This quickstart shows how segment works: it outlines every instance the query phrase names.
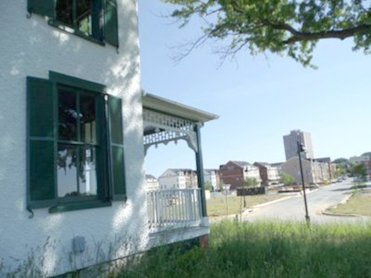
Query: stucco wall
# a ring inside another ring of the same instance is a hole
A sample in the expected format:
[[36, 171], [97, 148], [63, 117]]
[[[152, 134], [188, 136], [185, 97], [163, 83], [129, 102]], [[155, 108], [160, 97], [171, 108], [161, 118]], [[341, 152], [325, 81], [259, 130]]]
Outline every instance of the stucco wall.
[[[27, 18], [26, 0], [8, 1], [0, 1], [1, 18], [0, 22], [0, 140], [0, 274], [23, 265], [34, 264], [39, 268], [38, 262], [43, 260], [41, 269], [49, 276], [127, 254], [146, 245], [148, 241], [148, 234], [146, 228], [146, 213], [143, 174], [142, 108], [140, 93], [139, 53], [137, 9], [135, 0], [118, 0], [119, 11], [120, 47], [118, 51], [109, 45], [102, 46], [62, 31], [48, 25], [45, 19], [37, 15]], [[111, 207], [100, 208], [51, 214], [45, 209], [35, 209], [33, 218], [29, 218], [30, 214], [26, 209], [26, 76], [33, 76], [47, 79], [50, 70], [107, 85], [108, 93], [122, 98], [123, 102], [124, 136], [127, 192], [128, 198], [127, 202], [114, 202]], [[84, 236], [87, 244], [86, 250], [80, 254], [72, 254], [72, 238], [76, 236]]]

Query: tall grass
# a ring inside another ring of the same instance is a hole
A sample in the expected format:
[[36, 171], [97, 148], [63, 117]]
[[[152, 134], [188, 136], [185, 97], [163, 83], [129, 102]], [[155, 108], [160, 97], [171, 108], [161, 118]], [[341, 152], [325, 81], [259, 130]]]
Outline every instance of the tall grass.
[[160, 248], [145, 255], [138, 264], [126, 266], [117, 277], [221, 277], [371, 277], [371, 226], [327, 225], [313, 225], [309, 227], [305, 224], [284, 222], [244, 223], [223, 222], [212, 227], [210, 237], [210, 245], [208, 249], [203, 249], [195, 247], [185, 252], [183, 248], [166, 247]]

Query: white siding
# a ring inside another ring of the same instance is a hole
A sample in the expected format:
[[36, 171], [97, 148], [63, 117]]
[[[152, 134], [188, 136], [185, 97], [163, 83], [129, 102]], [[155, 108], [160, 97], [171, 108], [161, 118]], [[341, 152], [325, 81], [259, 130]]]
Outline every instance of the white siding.
[[204, 180], [205, 184], [209, 182], [212, 186], [214, 190], [216, 190], [218, 186], [217, 183], [217, 179], [216, 172], [213, 170], [209, 170], [204, 172]]
[[246, 167], [247, 171], [244, 171], [244, 179], [249, 178], [255, 178], [258, 183], [262, 182], [261, 181], [260, 175], [259, 168], [255, 166], [248, 166]]
[[[39, 256], [46, 257], [42, 269], [47, 275], [55, 275], [75, 268], [79, 268], [124, 255], [144, 247], [148, 242], [147, 220], [143, 179], [142, 107], [140, 89], [138, 26], [135, 0], [118, 0], [119, 11], [120, 45], [119, 52], [109, 45], [102, 46], [59, 30], [47, 24], [46, 20], [36, 14], [27, 19], [26, 0], [17, 1], [0, 1], [1, 18], [0, 41], [1, 62], [0, 67], [0, 131], [0, 185], [1, 189], [0, 202], [0, 258], [5, 266], [2, 271], [17, 267], [31, 257], [36, 264]], [[122, 97], [123, 103], [124, 134], [127, 192], [128, 202], [116, 202], [110, 207], [49, 214], [47, 209], [34, 209], [34, 218], [29, 218], [30, 214], [26, 209], [26, 76], [33, 76], [47, 79], [50, 70], [107, 85], [108, 93]], [[86, 241], [86, 251], [78, 254], [72, 254], [72, 239], [76, 236], [83, 236]], [[124, 244], [130, 239], [130, 245]], [[112, 246], [111, 255], [108, 248]], [[33, 256], [30, 249], [34, 250]]]
[[268, 180], [271, 181], [276, 181], [280, 179], [279, 172], [278, 168], [274, 167], [272, 167], [268, 166], [267, 173], [268, 171]]
[[186, 187], [186, 178], [181, 171], [167, 171], [162, 175], [160, 176], [158, 180], [159, 180], [160, 188], [163, 189], [185, 189]]

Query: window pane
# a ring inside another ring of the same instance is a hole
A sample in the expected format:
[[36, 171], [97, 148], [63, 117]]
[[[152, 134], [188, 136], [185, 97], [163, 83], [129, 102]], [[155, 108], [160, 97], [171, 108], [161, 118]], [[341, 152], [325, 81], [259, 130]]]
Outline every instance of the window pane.
[[76, 196], [78, 195], [77, 172], [77, 167], [76, 163], [77, 159], [77, 147], [73, 146], [64, 145], [60, 144], [58, 147], [57, 175], [58, 191], [58, 197]]
[[56, 19], [68, 25], [73, 26], [73, 0], [57, 0], [56, 9]]
[[81, 147], [80, 152], [80, 166], [79, 183], [80, 195], [85, 196], [93, 195], [97, 195], [97, 184], [96, 161], [96, 153], [95, 148], [90, 146]]
[[76, 1], [76, 18], [77, 28], [78, 30], [87, 34], [90, 35], [92, 34], [92, 0], [78, 0], [80, 1]]
[[59, 122], [59, 139], [62, 140], [77, 141], [77, 123], [78, 113], [76, 107], [76, 98], [75, 94], [68, 91], [64, 89], [59, 89], [58, 93], [59, 107], [59, 112], [58, 116]]
[[80, 125], [81, 141], [88, 143], [95, 143], [97, 142], [96, 137], [96, 108], [95, 99], [93, 96], [83, 95], [80, 98]]

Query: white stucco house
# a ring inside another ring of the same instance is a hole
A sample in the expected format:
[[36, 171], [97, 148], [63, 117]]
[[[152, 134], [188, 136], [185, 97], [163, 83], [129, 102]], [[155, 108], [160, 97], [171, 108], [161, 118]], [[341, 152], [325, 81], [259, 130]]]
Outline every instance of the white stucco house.
[[153, 194], [145, 190], [143, 163], [146, 151], [150, 146], [173, 140], [185, 139], [194, 152], [198, 173], [203, 172], [200, 132], [203, 123], [216, 118], [215, 115], [141, 92], [140, 81], [137, 0], [19, 0], [15, 1], [0, 1], [1, 18], [0, 65], [0, 189], [0, 276], [15, 273], [22, 277], [31, 269], [40, 276], [52, 276], [121, 258], [160, 244], [206, 236], [209, 232], [203, 186], [202, 173], [198, 178], [199, 187], [190, 192], [177, 191], [178, 204], [187, 204], [187, 210], [183, 210], [182, 223], [177, 218], [176, 207], [166, 206], [167, 217], [163, 216], [163, 199], [167, 197], [159, 192]]

